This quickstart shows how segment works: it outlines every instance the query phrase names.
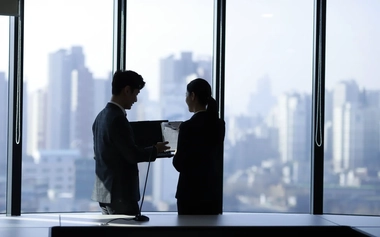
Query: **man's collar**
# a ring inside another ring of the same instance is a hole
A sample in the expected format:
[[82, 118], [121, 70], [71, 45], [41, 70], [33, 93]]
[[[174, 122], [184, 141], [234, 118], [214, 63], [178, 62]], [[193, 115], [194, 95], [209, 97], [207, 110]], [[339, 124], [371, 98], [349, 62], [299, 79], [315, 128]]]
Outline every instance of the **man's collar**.
[[126, 114], [126, 112], [124, 108], [119, 104], [113, 101], [109, 101], [109, 103], [115, 104], [117, 106], [121, 109], [124, 114], [125, 116]]

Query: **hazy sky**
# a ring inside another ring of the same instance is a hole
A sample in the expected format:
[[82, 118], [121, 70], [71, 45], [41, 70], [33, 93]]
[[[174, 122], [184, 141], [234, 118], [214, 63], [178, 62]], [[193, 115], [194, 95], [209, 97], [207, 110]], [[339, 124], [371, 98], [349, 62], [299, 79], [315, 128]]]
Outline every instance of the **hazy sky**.
[[[266, 75], [272, 80], [273, 92], [276, 96], [284, 91], [293, 90], [311, 92], [313, 25], [313, 0], [227, 0], [226, 63], [226, 93], [227, 105], [232, 113], [244, 113], [250, 94], [255, 92], [256, 81]], [[47, 80], [48, 54], [59, 49], [79, 45], [83, 46], [87, 65], [96, 78], [104, 78], [112, 68], [112, 47], [113, 1], [73, 0], [32, 0], [25, 3], [25, 49], [24, 74], [32, 89], [45, 85]], [[213, 47], [213, 0], [128, 0], [127, 51], [127, 68], [135, 70], [142, 74], [147, 82], [147, 86], [153, 99], [158, 96], [159, 59], [183, 51], [193, 51], [195, 56], [212, 55]], [[378, 69], [380, 60], [380, 28], [378, 24], [380, 20], [380, 0], [329, 0], [327, 20], [326, 85], [331, 88], [337, 81], [344, 79], [356, 79], [361, 87], [380, 89], [380, 81]], [[0, 71], [7, 71], [8, 63], [8, 20], [3, 15], [0, 19]]]

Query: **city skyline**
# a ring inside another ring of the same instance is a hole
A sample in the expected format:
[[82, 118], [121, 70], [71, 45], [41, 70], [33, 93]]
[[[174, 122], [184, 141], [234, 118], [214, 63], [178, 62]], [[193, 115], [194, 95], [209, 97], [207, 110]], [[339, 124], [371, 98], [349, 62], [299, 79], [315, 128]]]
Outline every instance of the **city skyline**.
[[[26, 98], [30, 98], [29, 103], [25, 104], [28, 109], [26, 116], [32, 116], [35, 126], [39, 126], [45, 131], [49, 131], [53, 134], [55, 133], [45, 127], [47, 123], [43, 122], [47, 113], [46, 109], [48, 104], [46, 99], [50, 91], [52, 98], [56, 98], [54, 104], [56, 104], [57, 97], [62, 98], [68, 94], [59, 92], [63, 88], [67, 88], [64, 90], [71, 90], [72, 86], [79, 87], [72, 92], [75, 97], [70, 96], [77, 102], [64, 102], [72, 107], [64, 106], [60, 106], [60, 110], [65, 107], [69, 110], [63, 114], [68, 114], [77, 111], [83, 113], [83, 105], [90, 103], [91, 99], [79, 99], [80, 95], [74, 91], [83, 91], [85, 87], [91, 93], [96, 93], [95, 97], [102, 98], [92, 107], [101, 109], [110, 99], [102, 94], [110, 94], [110, 84], [110, 77], [97, 86], [88, 86], [100, 80], [95, 79], [83, 63], [86, 57], [81, 47], [72, 47], [70, 52], [64, 49], [59, 50], [55, 53], [50, 55], [50, 64], [51, 81], [53, 84], [34, 92], [30, 92], [26, 94]], [[369, 90], [360, 86], [355, 80], [343, 80], [338, 82], [333, 90], [326, 91], [325, 106], [325, 126], [330, 129], [329, 124], [336, 116], [335, 106], [348, 111], [345, 107], [349, 104], [351, 110], [357, 108], [359, 112], [354, 112], [360, 114], [360, 107], [366, 104], [380, 110], [380, 90]], [[251, 108], [250, 113], [244, 116], [254, 119], [258, 117], [268, 122], [268, 118], [274, 115], [274, 110], [282, 107], [286, 109], [287, 104], [300, 103], [292, 100], [299, 100], [306, 107], [300, 111], [309, 116], [300, 119], [311, 122], [311, 93], [306, 93], [292, 90], [284, 93], [278, 97], [271, 95], [271, 81], [270, 77], [260, 78], [261, 83], [259, 88], [263, 91], [252, 93]], [[174, 115], [179, 114], [186, 115], [183, 117], [174, 117], [174, 120], [185, 120], [191, 116], [191, 114], [187, 114], [184, 106], [180, 105], [185, 103], [177, 99], [183, 97], [182, 93], [171, 93], [169, 89], [173, 90], [179, 86], [183, 86], [187, 77], [197, 70], [197, 61], [192, 61], [191, 52], [181, 52], [184, 58], [180, 59], [169, 58], [165, 59], [161, 59], [162, 67], [162, 79], [166, 80], [160, 83], [173, 84], [159, 94], [171, 96], [164, 96], [164, 101], [166, 101], [165, 97], [170, 98], [170, 102], [174, 107], [170, 110], [168, 110], [169, 114], [162, 112], [160, 119], [172, 119], [170, 114]], [[84, 114], [92, 114], [94, 117], [98, 112], [87, 107], [87, 112], [82, 115], [71, 115], [71, 120], [76, 121], [80, 121], [80, 118], [89, 117], [89, 122], [75, 122], [81, 125], [75, 130], [76, 125], [64, 125], [69, 129], [61, 129], [56, 131], [57, 135], [49, 135], [55, 137], [64, 131], [67, 132], [71, 131], [79, 134], [80, 128], [92, 122], [92, 116], [84, 116]], [[136, 113], [132, 111], [129, 116], [132, 120], [139, 119], [149, 119], [149, 102], [151, 99], [147, 97], [150, 92], [141, 94], [139, 98], [143, 101], [139, 103], [134, 110], [144, 110], [147, 112], [141, 113]], [[50, 145], [44, 141], [34, 142], [27, 142], [35, 145], [43, 143], [43, 147], [54, 149], [71, 148], [71, 139], [79, 139], [72, 135], [67, 135], [64, 143], [59, 143], [60, 139], [54, 139], [57, 145]], [[173, 65], [191, 71], [175, 72], [172, 70]], [[226, 114], [226, 119], [242, 116], [240, 115]], [[258, 108], [259, 101], [265, 101], [269, 104], [264, 103], [261, 109]], [[52, 116], [57, 116], [61, 112], [49, 112]], [[68, 80], [64, 77], [69, 77], [72, 79], [70, 83], [64, 81]], [[334, 91], [341, 91], [339, 96], [334, 94]], [[2, 76], [2, 80], [6, 80], [3, 72], [0, 72]], [[70, 119], [62, 117], [62, 121], [69, 121]], [[61, 71], [62, 75], [55, 75], [57, 71]], [[86, 140], [91, 143], [91, 138], [87, 136]], [[52, 105], [50, 111], [53, 111], [56, 106]], [[164, 110], [166, 102], [160, 107]], [[305, 129], [309, 128], [311, 124], [305, 125]], [[96, 88], [103, 91], [92, 91]], [[281, 122], [282, 118], [277, 118], [278, 122]], [[76, 71], [75, 75], [69, 72]], [[68, 86], [63, 85], [59, 83], [66, 83]], [[55, 121], [61, 121], [56, 119], [49, 119]], [[326, 138], [331, 139], [327, 133]], [[182, 67], [177, 63], [183, 63]], [[29, 106], [37, 106], [36, 109]], [[33, 134], [29, 131], [28, 135]], [[70, 63], [72, 60], [75, 64]], [[60, 81], [56, 80], [61, 77]], [[174, 74], [169, 76], [171, 72]], [[56, 88], [60, 88], [58, 92]], [[34, 114], [37, 113], [37, 118]], [[38, 133], [38, 130], [33, 131]], [[338, 131], [342, 130], [341, 127]]]
[[[225, 118], [227, 122], [227, 132], [225, 158], [226, 200], [229, 200], [231, 185], [252, 184], [252, 176], [257, 177], [259, 181], [254, 185], [261, 185], [264, 180], [270, 179], [273, 186], [279, 180], [285, 184], [298, 187], [302, 181], [308, 183], [309, 172], [299, 172], [310, 167], [309, 153], [311, 141], [310, 131], [311, 101], [311, 95], [295, 91], [288, 93], [284, 93], [281, 98], [276, 98], [280, 103], [273, 104], [269, 111], [275, 109], [277, 118], [272, 123], [268, 123], [267, 118], [260, 113], [244, 117], [227, 114]], [[93, 161], [80, 155], [81, 147], [76, 148], [71, 145], [76, 133], [72, 133], [69, 137], [69, 143], [61, 143], [61, 145], [49, 145], [36, 153], [40, 159], [36, 164], [31, 163], [26, 156], [24, 160], [25, 176], [29, 185], [48, 185], [50, 194], [62, 201], [70, 197], [75, 198], [75, 190], [82, 191], [80, 196], [86, 200], [86, 193], [76, 185], [88, 186], [86, 177], [82, 172], [88, 172], [90, 167], [85, 163], [80, 165], [81, 175], [79, 180], [74, 182], [76, 162]], [[67, 97], [67, 93], [59, 94], [56, 89], [73, 90], [73, 95], [79, 96], [74, 92], [80, 89], [84, 83], [90, 86], [88, 69], [83, 67], [83, 61], [86, 57], [80, 48], [74, 47], [69, 50], [59, 50], [50, 56], [50, 78], [52, 83], [49, 90], [55, 94], [55, 103]], [[343, 156], [326, 153], [326, 164], [333, 160], [334, 172], [341, 176], [339, 183], [342, 187], [360, 187], [361, 179], [352, 173], [355, 169], [360, 168], [370, 169], [378, 166], [375, 156], [369, 154], [380, 150], [379, 146], [374, 143], [364, 150], [361, 144], [365, 140], [359, 140], [345, 144], [332, 143], [335, 148], [329, 148], [334, 151], [340, 151], [339, 147], [347, 146], [353, 151]], [[360, 90], [358, 85], [354, 80], [338, 83], [332, 95], [325, 99], [336, 108], [345, 108], [349, 105], [354, 108], [356, 104], [366, 102], [372, 109], [368, 111], [380, 118], [380, 109], [379, 102], [375, 99], [380, 97], [380, 90], [374, 91], [368, 94]], [[158, 205], [159, 210], [166, 210], [163, 204], [170, 205], [174, 200], [173, 191], [175, 187], [175, 180], [171, 165], [160, 162], [153, 166], [152, 172], [156, 174], [151, 193], [153, 205]], [[162, 74], [162, 79], [167, 80], [166, 84], [175, 83], [169, 88], [176, 88], [175, 84], [182, 85], [187, 76], [195, 72], [197, 64], [190, 60], [191, 56], [186, 52], [179, 61], [169, 58], [163, 61]], [[330, 117], [329, 113], [337, 111], [326, 108], [327, 123], [332, 119], [333, 128], [335, 132], [331, 133], [331, 126], [326, 126], [327, 130], [326, 137], [339, 141], [339, 136], [346, 134], [359, 138], [363, 137], [364, 131], [371, 137], [379, 133], [379, 126], [355, 128], [349, 125], [349, 131], [335, 128], [335, 124], [345, 123], [335, 119], [336, 115]], [[44, 106], [28, 102], [26, 106], [32, 112], [25, 116], [35, 118], [34, 114], [44, 114]], [[258, 170], [274, 169], [278, 166], [283, 167], [283, 176], [271, 175], [265, 179]], [[137, 119], [149, 116], [149, 104], [143, 96], [141, 105], [137, 104], [134, 110], [144, 109], [145, 113], [137, 113]], [[82, 116], [75, 116], [77, 110], [72, 110], [66, 119], [80, 125]], [[59, 207], [55, 204], [49, 205], [46, 199], [40, 209], [59, 211]], [[39, 125], [35, 124], [38, 133], [38, 126], [48, 125], [49, 115], [39, 118]], [[267, 95], [271, 88], [270, 83], [260, 85], [263, 89], [261, 96]], [[355, 118], [366, 110], [348, 111], [349, 117]], [[283, 206], [278, 203], [267, 210], [281, 210], [292, 206]], [[57, 130], [55, 137], [67, 137], [62, 131], [76, 131], [69, 129]], [[79, 103], [75, 108], [79, 109], [88, 102], [69, 96]], [[255, 160], [246, 159], [246, 154], [255, 153]], [[46, 140], [49, 134], [38, 134], [39, 139]], [[30, 131], [26, 131], [31, 120], [28, 118], [24, 132], [30, 135]], [[226, 201], [227, 209], [232, 210], [237, 207], [229, 206], [231, 201]], [[47, 99], [39, 95], [40, 103], [45, 104]], [[104, 90], [95, 93], [105, 99], [102, 93], [108, 93]], [[176, 73], [172, 69], [174, 65], [182, 69]], [[269, 199], [274, 198], [263, 190], [261, 190]], [[32, 142], [28, 140], [25, 144], [42, 144], [37, 142]], [[37, 172], [40, 181], [32, 179]], [[183, 103], [173, 98], [170, 103]], [[72, 208], [73, 203], [71, 202], [63, 208]], [[241, 190], [234, 195], [243, 195], [245, 191]], [[167, 95], [171, 91], [162, 91], [162, 96]], [[177, 93], [174, 97], [181, 98], [183, 93]], [[259, 208], [260, 204], [255, 204], [249, 208]], [[61, 177], [67, 172], [68, 181]], [[263, 82], [268, 82], [271, 78], [262, 78]], [[326, 172], [328, 178], [335, 173]], [[247, 172], [247, 177], [241, 175], [241, 172]], [[34, 192], [27, 188], [29, 195]], [[52, 130], [44, 126], [42, 130]], [[69, 86], [73, 81], [74, 89]], [[182, 106], [173, 106], [181, 110]], [[263, 101], [259, 94], [258, 101]], [[333, 134], [340, 134], [335, 139]], [[231, 139], [238, 139], [233, 144]], [[158, 186], [157, 179], [162, 180]], [[336, 114], [341, 117], [342, 111]], [[364, 96], [368, 96], [368, 100], [364, 100]], [[340, 93], [335, 96], [335, 90]], [[233, 120], [237, 121], [233, 127]], [[233, 177], [240, 177], [239, 181]], [[74, 103], [66, 101], [69, 105]], [[55, 114], [51, 109], [49, 113]], [[83, 142], [81, 146], [87, 147]], [[267, 116], [272, 116], [270, 111]], [[91, 143], [89, 138], [86, 143]], [[230, 164], [233, 159], [235, 164]], [[49, 172], [54, 171], [49, 177]], [[40, 163], [42, 167], [36, 167]], [[255, 195], [249, 198], [255, 199]], [[333, 102], [328, 100], [334, 98]], [[375, 118], [371, 117], [373, 123]], [[58, 141], [66, 139], [55, 139]], [[235, 153], [235, 157], [230, 156]], [[73, 71], [78, 73], [69, 73]]]

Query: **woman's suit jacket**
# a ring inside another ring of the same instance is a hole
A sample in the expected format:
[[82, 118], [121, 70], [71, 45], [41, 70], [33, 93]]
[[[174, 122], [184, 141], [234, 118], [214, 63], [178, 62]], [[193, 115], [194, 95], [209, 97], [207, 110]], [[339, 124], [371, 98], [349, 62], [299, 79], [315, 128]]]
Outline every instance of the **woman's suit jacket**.
[[96, 176], [92, 196], [92, 200], [103, 203], [110, 203], [117, 200], [125, 200], [138, 201], [140, 197], [138, 167], [137, 162], [154, 161], [156, 158], [156, 149], [154, 146], [146, 148], [140, 148], [135, 145], [132, 129], [129, 122], [121, 109], [116, 105], [112, 103], [108, 103], [104, 109], [97, 115], [92, 127], [94, 147], [95, 170]]
[[210, 119], [208, 112], [204, 111], [196, 113], [188, 120], [181, 123], [179, 130], [177, 150], [173, 160], [173, 164], [175, 168], [179, 173], [176, 195], [176, 199], [189, 200], [194, 200], [213, 201], [218, 199], [220, 186], [219, 185], [222, 173], [221, 166], [218, 162], [222, 162], [223, 145], [225, 134], [225, 122], [220, 119]]

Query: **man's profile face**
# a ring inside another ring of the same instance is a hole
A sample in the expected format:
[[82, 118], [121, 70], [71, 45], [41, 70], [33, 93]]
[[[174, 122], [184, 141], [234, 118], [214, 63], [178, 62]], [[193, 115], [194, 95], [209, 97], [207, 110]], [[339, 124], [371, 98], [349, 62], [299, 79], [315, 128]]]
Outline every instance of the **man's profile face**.
[[132, 106], [136, 101], [137, 103], [137, 96], [140, 92], [140, 89], [133, 89], [128, 86], [125, 89], [125, 102], [126, 108], [124, 108], [130, 110]]

